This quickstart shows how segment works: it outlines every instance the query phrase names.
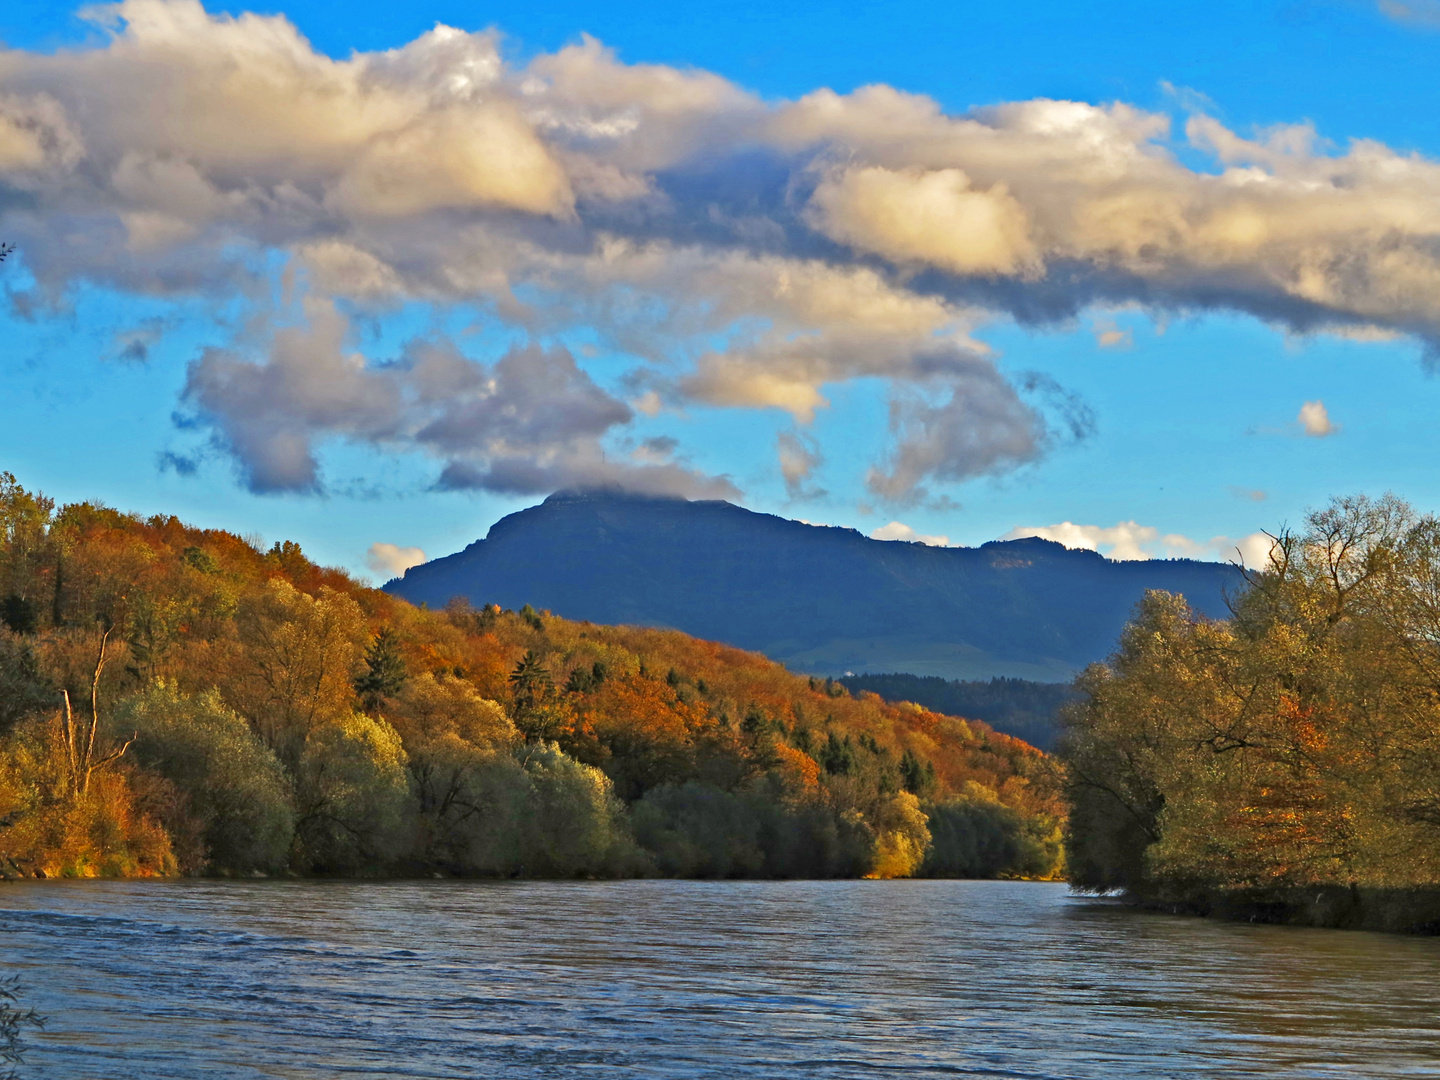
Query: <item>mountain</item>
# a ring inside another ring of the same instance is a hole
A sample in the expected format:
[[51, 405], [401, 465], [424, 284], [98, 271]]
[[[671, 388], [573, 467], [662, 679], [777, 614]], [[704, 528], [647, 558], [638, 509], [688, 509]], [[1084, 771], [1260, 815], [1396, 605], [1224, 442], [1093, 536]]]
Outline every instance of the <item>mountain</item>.
[[1039, 538], [991, 542], [976, 548], [945, 548], [867, 538], [854, 529], [817, 526], [750, 511], [723, 501], [691, 501], [601, 492], [566, 492], [498, 521], [486, 537], [458, 553], [412, 568], [384, 589], [413, 602], [440, 606], [456, 596], [513, 609], [528, 604], [574, 620], [665, 627], [763, 653], [797, 671], [828, 675], [896, 671], [954, 679], [1007, 677], [1046, 681], [1068, 680], [1078, 668], [1108, 654], [1136, 602], [1148, 588], [1183, 593], [1197, 610], [1214, 618], [1227, 614], [1225, 595], [1244, 587], [1243, 574], [1231, 565], [1185, 560], [1116, 561]]

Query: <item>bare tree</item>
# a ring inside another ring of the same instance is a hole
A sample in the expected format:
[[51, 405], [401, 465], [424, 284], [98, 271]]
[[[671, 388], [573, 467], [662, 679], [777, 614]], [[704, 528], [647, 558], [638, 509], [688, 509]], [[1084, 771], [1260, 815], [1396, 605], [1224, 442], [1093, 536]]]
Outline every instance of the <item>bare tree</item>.
[[90, 780], [94, 772], [124, 755], [136, 738], [134, 734], [117, 748], [97, 758], [97, 744], [99, 736], [98, 709], [99, 683], [107, 657], [107, 649], [111, 628], [106, 627], [102, 632], [91, 684], [90, 703], [90, 720], [87, 729], [74, 718], [68, 690], [61, 689], [63, 704], [61, 719], [62, 732], [71, 778], [72, 793], [80, 796], [87, 793]]

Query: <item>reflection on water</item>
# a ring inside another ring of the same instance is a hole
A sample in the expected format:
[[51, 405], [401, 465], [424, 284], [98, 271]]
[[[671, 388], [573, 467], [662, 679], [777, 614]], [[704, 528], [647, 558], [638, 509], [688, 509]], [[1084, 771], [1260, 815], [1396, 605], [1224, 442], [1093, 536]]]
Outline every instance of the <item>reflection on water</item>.
[[1140, 914], [1069, 896], [1061, 885], [970, 882], [721, 883], [642, 881], [611, 883], [37, 883], [0, 886], [0, 964], [21, 974], [50, 1028], [32, 1044], [24, 1075], [62, 1080], [150, 1078], [517, 1077], [785, 1077], [968, 1076], [1080, 1080], [1440, 1076], [1440, 940], [1230, 924]]

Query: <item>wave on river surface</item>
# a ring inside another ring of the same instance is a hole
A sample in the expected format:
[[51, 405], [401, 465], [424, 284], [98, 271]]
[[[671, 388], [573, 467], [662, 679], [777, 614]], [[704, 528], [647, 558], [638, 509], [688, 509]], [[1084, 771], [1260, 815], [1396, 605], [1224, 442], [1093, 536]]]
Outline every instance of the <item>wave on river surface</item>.
[[1048, 1080], [1189, 1080], [1440, 1076], [1440, 940], [1231, 924], [1134, 912], [1039, 883], [934, 881], [844, 882], [131, 882], [17, 883], [0, 887], [0, 961], [49, 1021], [31, 1041], [21, 1076], [82, 1080], [571, 1077], [855, 1078], [952, 1076]]

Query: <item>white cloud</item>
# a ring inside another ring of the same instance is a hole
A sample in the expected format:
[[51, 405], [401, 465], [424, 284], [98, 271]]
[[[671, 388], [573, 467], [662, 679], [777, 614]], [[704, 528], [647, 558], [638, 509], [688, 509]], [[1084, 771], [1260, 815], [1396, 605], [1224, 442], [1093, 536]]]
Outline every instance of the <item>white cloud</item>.
[[931, 546], [945, 547], [951, 545], [948, 536], [918, 534], [913, 528], [899, 521], [893, 521], [874, 530], [870, 535], [871, 539], [893, 541], [916, 542]]
[[1070, 548], [1102, 550], [1108, 557], [1119, 560], [1147, 559], [1153, 556], [1146, 548], [1157, 543], [1160, 535], [1157, 529], [1134, 522], [1123, 522], [1111, 527], [1077, 524], [1067, 521], [1055, 525], [1014, 528], [1001, 539], [1008, 540], [1035, 537], [1056, 541]]
[[[84, 283], [154, 298], [231, 300], [268, 294], [266, 275], [284, 263], [287, 284], [317, 307], [348, 300], [370, 315], [414, 303], [441, 313], [463, 304], [537, 345], [515, 363], [552, 373], [553, 341], [581, 327], [600, 348], [633, 361], [624, 392], [577, 444], [488, 434], [445, 481], [530, 486], [573, 480], [676, 487], [684, 476], [611, 467], [600, 442], [659, 407], [781, 408], [803, 425], [828, 404], [827, 387], [857, 378], [888, 382], [893, 443], [868, 473], [870, 492], [894, 506], [926, 499], [932, 486], [1022, 467], [1086, 426], [1064, 396], [1003, 374], [975, 332], [990, 320], [1065, 321], [1093, 304], [1151, 312], [1221, 310], [1248, 313], [1293, 332], [1412, 337], [1440, 350], [1440, 162], [1362, 138], [1334, 151], [1307, 124], [1276, 128], [1247, 139], [1200, 111], [1185, 123], [1186, 157], [1171, 152], [1170, 117], [1129, 106], [1034, 99], [951, 115], [930, 98], [879, 85], [768, 102], [711, 72], [623, 62], [594, 39], [521, 62], [502, 53], [497, 35], [438, 27], [403, 46], [337, 60], [316, 51], [282, 15], [209, 15], [197, 0], [127, 0], [99, 8], [106, 35], [93, 47], [47, 53], [8, 49], [0, 61], [0, 192], [0, 235], [18, 241], [35, 288], [15, 301], [42, 314]], [[234, 366], [251, 342], [238, 340], [192, 367], [191, 402], [257, 490], [320, 490], [316, 442], [344, 438], [399, 452], [449, 453], [415, 435], [414, 374], [390, 370], [346, 341], [289, 350], [279, 333], [259, 373]], [[259, 411], [245, 417], [204, 389], [220, 378]], [[1385, 0], [1391, 14], [1423, 17], [1430, 0]], [[536, 432], [539, 414], [518, 425], [485, 413], [512, 435]], [[1101, 346], [1124, 346], [1124, 330], [1097, 326]]]
[[1253, 569], [1264, 569], [1269, 565], [1269, 561], [1274, 545], [1274, 539], [1264, 531], [1252, 533], [1234, 542], [1232, 546], [1238, 550], [1240, 560], [1244, 566]]
[[[930, 395], [895, 393], [890, 406], [890, 426], [896, 441], [888, 460], [868, 471], [865, 484], [871, 493], [892, 504], [913, 504], [927, 499], [926, 479], [959, 481], [973, 476], [1005, 472], [1041, 456], [1055, 436], [1046, 416], [990, 365], [972, 361], [963, 366], [958, 362], [947, 380], [948, 398], [937, 401]], [[1087, 409], [1062, 394], [1054, 403], [1077, 439], [1088, 433], [1093, 421]], [[1043, 394], [1059, 389], [1036, 380], [1029, 388]]]
[[1000, 538], [1006, 540], [1036, 537], [1052, 540], [1070, 548], [1097, 551], [1114, 560], [1126, 561], [1156, 558], [1186, 558], [1226, 561], [1240, 561], [1251, 568], [1264, 567], [1272, 540], [1262, 531], [1237, 539], [1218, 535], [1204, 541], [1198, 541], [1177, 533], [1163, 534], [1155, 527], [1142, 525], [1133, 520], [1120, 522], [1113, 526], [1084, 525], [1067, 521], [1047, 526], [1016, 527]]
[[367, 564], [374, 572], [397, 576], [402, 574], [409, 568], [424, 563], [427, 557], [424, 551], [417, 547], [402, 547], [391, 543], [377, 542], [370, 546], [367, 553]]
[[987, 190], [974, 190], [966, 174], [955, 168], [927, 171], [918, 169], [894, 170], [876, 166], [849, 169], [827, 177], [813, 193], [810, 204], [815, 223], [826, 234], [857, 249], [876, 253], [894, 262], [928, 264], [964, 274], [1008, 274], [1039, 269], [1025, 212], [1000, 183]]
[[1303, 402], [1297, 418], [1305, 434], [1310, 437], [1323, 438], [1339, 432], [1339, 426], [1333, 423], [1323, 402], [1319, 400]]
[[631, 458], [640, 464], [661, 465], [671, 463], [679, 444], [677, 439], [671, 436], [658, 436], [645, 439], [631, 451]]

